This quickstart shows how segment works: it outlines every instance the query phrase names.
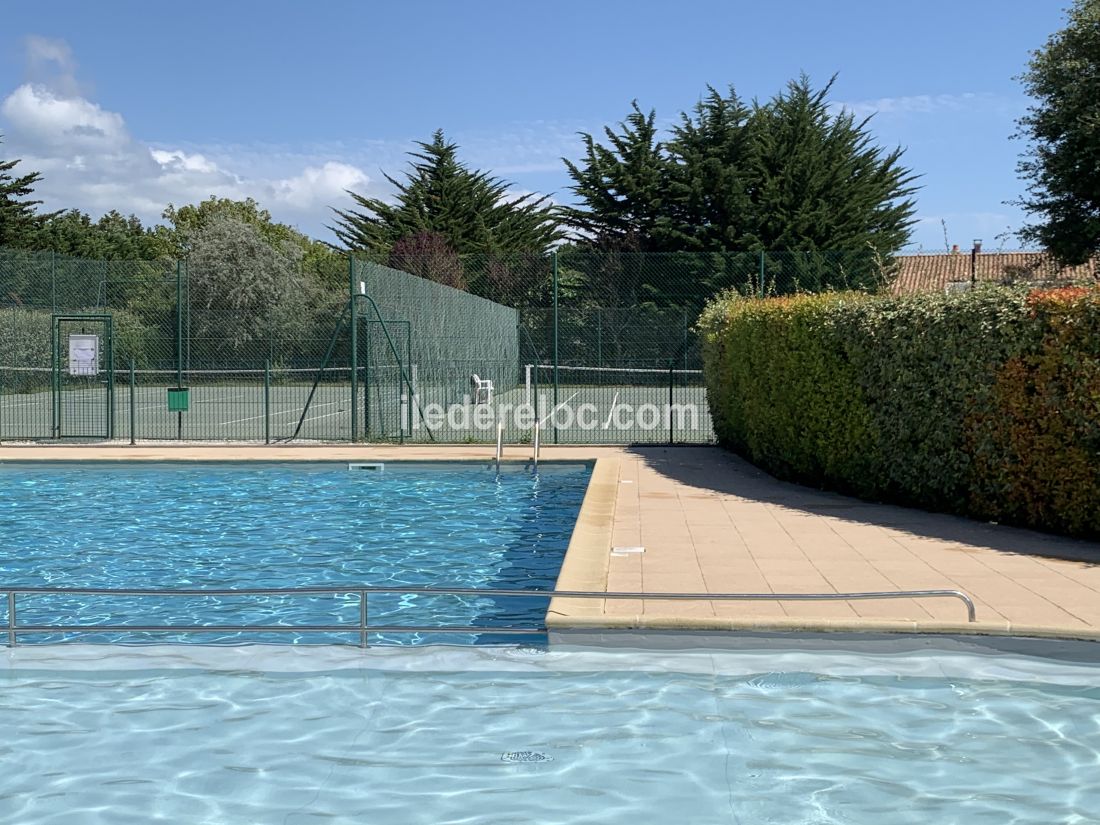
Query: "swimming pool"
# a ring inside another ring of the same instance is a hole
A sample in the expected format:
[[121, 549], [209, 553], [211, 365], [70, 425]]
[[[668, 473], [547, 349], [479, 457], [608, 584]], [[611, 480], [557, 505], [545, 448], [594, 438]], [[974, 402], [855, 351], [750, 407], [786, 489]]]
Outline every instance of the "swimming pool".
[[[522, 465], [502, 465], [500, 473], [482, 463], [390, 463], [382, 470], [348, 470], [348, 463], [252, 462], [243, 463], [41, 462], [0, 464], [0, 587], [227, 589], [321, 586], [429, 586], [492, 589], [553, 589], [592, 469], [589, 463], [542, 464], [537, 473]], [[210, 624], [359, 625], [358, 596], [183, 598], [20, 595], [18, 613], [20, 625], [71, 623], [111, 625]], [[372, 595], [369, 616], [373, 624], [541, 626], [547, 599], [495, 598], [488, 594], [464, 597]], [[258, 632], [182, 635], [175, 640], [197, 642], [355, 642], [357, 633], [266, 635]], [[21, 634], [20, 642], [68, 640], [137, 642], [166, 639], [165, 634]], [[419, 643], [441, 640], [438, 634], [372, 634], [371, 643]], [[447, 642], [494, 641], [491, 635], [447, 636]]]
[[344, 648], [188, 647], [127, 649], [80, 646], [21, 648], [1, 677], [6, 750], [14, 768], [0, 772], [0, 820], [25, 825], [60, 821], [143, 825], [155, 819], [176, 823], [367, 822], [376, 825], [453, 822], [502, 823], [843, 823], [847, 825], [1095, 822], [1100, 803], [1100, 669], [1095, 665], [941, 649], [875, 654], [847, 651], [836, 641], [820, 650], [692, 651], [394, 647], [363, 652]]

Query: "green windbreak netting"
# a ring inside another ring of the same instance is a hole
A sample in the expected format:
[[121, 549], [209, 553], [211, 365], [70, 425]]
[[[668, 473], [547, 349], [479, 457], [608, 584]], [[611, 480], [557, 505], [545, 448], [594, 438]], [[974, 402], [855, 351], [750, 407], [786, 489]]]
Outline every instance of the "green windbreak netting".
[[[401, 436], [424, 439], [431, 428], [421, 417], [428, 406], [446, 413], [450, 407], [471, 403], [477, 390], [472, 381], [490, 382], [498, 399], [519, 388], [523, 380], [519, 338], [519, 315], [518, 310], [459, 289], [369, 261], [355, 259], [354, 284], [367, 299], [359, 307], [360, 324], [357, 344], [362, 371], [365, 413], [364, 433], [368, 438]], [[444, 440], [456, 440], [455, 428], [450, 426]], [[416, 397], [410, 401], [408, 390], [411, 385]]]

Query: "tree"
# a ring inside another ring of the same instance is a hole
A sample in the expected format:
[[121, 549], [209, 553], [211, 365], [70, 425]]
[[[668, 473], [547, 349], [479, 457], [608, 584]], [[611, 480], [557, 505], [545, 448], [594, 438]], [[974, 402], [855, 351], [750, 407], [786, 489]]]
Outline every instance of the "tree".
[[874, 250], [887, 258], [906, 243], [913, 220], [913, 173], [901, 165], [902, 150], [885, 151], [874, 145], [866, 119], [858, 121], [848, 112], [833, 113], [827, 101], [832, 82], [816, 92], [804, 75], [766, 103], [746, 106], [731, 88], [725, 97], [711, 87], [690, 114], [682, 113], [667, 142], [659, 141], [653, 112], [644, 115], [636, 103], [618, 133], [606, 128], [607, 147], [585, 134], [585, 157], [579, 165], [565, 160], [580, 206], [564, 209], [567, 222], [582, 233], [582, 242], [595, 247], [613, 246], [648, 251]]
[[683, 112], [668, 144], [671, 163], [670, 181], [671, 241], [676, 250], [725, 250], [744, 245], [753, 212], [751, 197], [751, 166], [753, 151], [752, 111], [738, 97], [731, 86], [726, 97], [708, 85], [706, 96], [695, 106], [692, 117]]
[[618, 133], [608, 126], [603, 129], [610, 146], [599, 144], [591, 134], [582, 133], [586, 153], [580, 165], [563, 158], [574, 184], [571, 188], [583, 204], [583, 208], [565, 207], [562, 211], [564, 221], [596, 246], [609, 249], [637, 251], [663, 251], [669, 240], [669, 182], [670, 166], [665, 146], [658, 139], [654, 110], [644, 113], [634, 100], [630, 114], [620, 124]]
[[34, 184], [42, 180], [40, 173], [34, 172], [16, 177], [12, 172], [20, 159], [5, 161], [0, 159], [0, 246], [7, 246], [19, 248], [29, 248], [33, 243], [34, 237], [44, 220], [51, 216], [37, 214], [36, 208], [43, 201], [26, 199], [33, 191]]
[[42, 223], [32, 243], [34, 249], [48, 250], [76, 257], [108, 261], [150, 261], [171, 257], [174, 251], [160, 232], [143, 226], [139, 218], [133, 215], [127, 216], [112, 210], [95, 221], [88, 214], [74, 209], [50, 216]]
[[334, 211], [339, 218], [331, 229], [345, 249], [387, 255], [401, 239], [427, 232], [439, 234], [456, 253], [513, 252], [545, 251], [560, 238], [555, 212], [544, 197], [507, 195], [509, 183], [482, 171], [468, 169], [457, 157], [458, 146], [445, 140], [442, 130], [437, 130], [430, 143], [418, 142], [420, 150], [408, 153], [414, 159], [404, 181], [384, 176], [397, 189], [394, 203], [349, 192], [361, 210]]
[[275, 248], [293, 245], [301, 251], [298, 263], [300, 273], [323, 285], [344, 287], [347, 279], [347, 260], [327, 244], [310, 238], [293, 227], [274, 221], [269, 211], [263, 208], [254, 199], [236, 200], [212, 196], [197, 204], [176, 207], [170, 203], [162, 215], [169, 225], [158, 229], [176, 257], [186, 257], [193, 242], [193, 238], [213, 222], [221, 218], [230, 218], [253, 227], [262, 238]]
[[255, 225], [235, 214], [212, 214], [196, 230], [189, 231], [187, 267], [192, 339], [200, 343], [204, 351], [196, 356], [201, 360], [246, 356], [250, 363], [260, 362], [271, 354], [271, 342], [275, 340], [299, 341], [309, 329], [311, 304], [316, 295], [300, 272], [302, 249], [294, 241], [273, 242]]
[[753, 148], [747, 177], [750, 189], [752, 222], [739, 241], [741, 249], [785, 251], [861, 251], [869, 248], [889, 257], [908, 241], [915, 205], [911, 198], [915, 175], [901, 164], [902, 148], [886, 151], [874, 145], [868, 129], [869, 117], [859, 121], [848, 111], [831, 113], [827, 99], [833, 80], [816, 92], [805, 75], [766, 104], [756, 106], [752, 115]]
[[389, 266], [432, 281], [463, 290], [467, 288], [461, 258], [449, 245], [441, 233], [430, 231], [423, 231], [401, 237], [393, 246], [388, 257]]
[[1026, 241], [1039, 243], [1064, 264], [1081, 264], [1100, 251], [1100, 0], [1077, 0], [1068, 13], [1068, 25], [1050, 37], [1044, 47], [1034, 52], [1022, 80], [1026, 92], [1037, 101], [1018, 122], [1017, 136], [1030, 142], [1017, 168], [1021, 176], [1028, 183], [1027, 196], [1018, 202], [1040, 222], [1024, 228], [1019, 235]]

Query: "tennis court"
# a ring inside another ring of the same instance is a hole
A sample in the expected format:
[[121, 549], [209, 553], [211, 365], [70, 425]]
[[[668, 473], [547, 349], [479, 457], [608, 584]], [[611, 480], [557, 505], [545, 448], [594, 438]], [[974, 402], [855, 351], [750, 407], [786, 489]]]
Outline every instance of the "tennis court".
[[[525, 365], [522, 379], [496, 389], [490, 401], [475, 404], [466, 372], [424, 378], [418, 365], [406, 366], [404, 381], [397, 366], [360, 369], [355, 404], [358, 438], [369, 441], [493, 442], [499, 420], [504, 423], [507, 443], [530, 443], [535, 420], [540, 424], [543, 443], [703, 442], [713, 439], [700, 372], [688, 370], [620, 370], [561, 366], [555, 390], [552, 366]], [[182, 384], [188, 388], [187, 410], [170, 410], [167, 391], [176, 386], [176, 373], [168, 370], [135, 370], [132, 389], [129, 371], [116, 371], [112, 390], [105, 374], [83, 377], [60, 375], [57, 390], [49, 368], [0, 368], [0, 440], [102, 439], [137, 440], [250, 441], [348, 441], [352, 435], [351, 369], [250, 371], [185, 371]]]
[[[132, 389], [129, 371], [116, 371], [112, 389], [105, 374], [88, 377], [59, 376], [60, 388], [53, 389], [51, 369], [0, 368], [0, 380], [5, 388], [24, 386], [26, 391], [0, 394], [0, 439], [15, 440], [131, 438], [131, 427], [137, 440], [177, 439], [203, 441], [350, 440], [352, 395], [349, 370], [269, 370], [257, 370], [184, 372], [182, 385], [188, 388], [187, 410], [176, 411], [169, 409], [168, 390], [177, 386], [176, 372], [167, 370], [135, 371]], [[361, 427], [369, 421], [377, 438], [397, 440], [408, 433], [407, 393], [397, 391], [397, 375], [375, 376], [371, 384], [361, 382], [358, 398]], [[408, 372], [414, 381], [415, 367]]]

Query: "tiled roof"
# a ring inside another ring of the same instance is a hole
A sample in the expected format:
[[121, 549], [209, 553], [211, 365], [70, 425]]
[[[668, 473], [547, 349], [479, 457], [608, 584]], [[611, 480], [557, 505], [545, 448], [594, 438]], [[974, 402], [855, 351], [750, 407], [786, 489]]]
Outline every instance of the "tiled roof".
[[[1042, 252], [984, 252], [978, 254], [975, 264], [975, 276], [978, 281], [1009, 282], [1031, 281], [1046, 282], [1071, 282], [1100, 279], [1100, 260], [1094, 259], [1080, 266], [1061, 268]], [[892, 291], [896, 294], [944, 290], [951, 281], [969, 281], [971, 277], [971, 253], [964, 251], [954, 253], [900, 255], [896, 258], [898, 273], [892, 284]]]

